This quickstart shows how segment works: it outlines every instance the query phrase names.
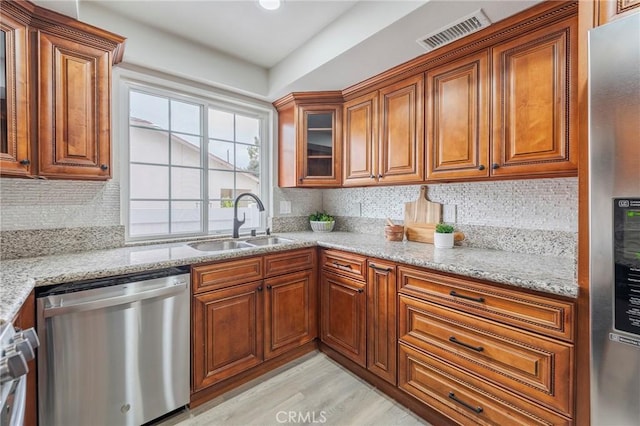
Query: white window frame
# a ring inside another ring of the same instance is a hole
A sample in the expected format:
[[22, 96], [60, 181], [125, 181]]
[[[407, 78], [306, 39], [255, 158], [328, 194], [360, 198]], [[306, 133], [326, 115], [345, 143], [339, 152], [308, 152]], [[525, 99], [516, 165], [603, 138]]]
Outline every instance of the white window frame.
[[[114, 128], [118, 129], [120, 143], [114, 145], [114, 155], [120, 158], [119, 164], [120, 168], [121, 219], [125, 226], [125, 242], [132, 242], [207, 237], [218, 237], [231, 236], [231, 229], [228, 233], [211, 233], [207, 230], [209, 217], [208, 166], [207, 158], [209, 141], [208, 120], [208, 109], [210, 108], [256, 118], [260, 121], [260, 198], [266, 209], [261, 215], [259, 231], [267, 229], [270, 210], [271, 181], [272, 173], [271, 152], [273, 129], [273, 109], [269, 104], [257, 101], [253, 102], [240, 96], [236, 97], [232, 94], [219, 92], [214, 89], [202, 90], [196, 82], [193, 86], [180, 82], [176, 82], [155, 77], [129, 70], [121, 70], [116, 76], [115, 103], [118, 107], [118, 113], [114, 115]], [[148, 94], [201, 105], [201, 121], [203, 140], [201, 151], [201, 194], [203, 201], [201, 208], [201, 232], [191, 233], [130, 236], [130, 204], [129, 110], [129, 94], [131, 89]], [[116, 169], [114, 176], [118, 174]]]

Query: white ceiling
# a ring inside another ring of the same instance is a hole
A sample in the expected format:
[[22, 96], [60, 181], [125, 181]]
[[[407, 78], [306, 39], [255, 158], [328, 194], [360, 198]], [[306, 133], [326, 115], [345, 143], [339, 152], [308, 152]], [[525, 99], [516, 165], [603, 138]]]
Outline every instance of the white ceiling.
[[291, 91], [340, 90], [424, 53], [416, 39], [481, 8], [493, 23], [534, 5], [541, 0], [485, 0], [477, 1], [441, 0], [285, 0], [278, 11], [267, 11], [260, 8], [255, 0], [210, 0], [204, 1], [152, 0], [34, 0], [37, 4], [128, 37], [124, 62], [153, 69], [271, 101]]

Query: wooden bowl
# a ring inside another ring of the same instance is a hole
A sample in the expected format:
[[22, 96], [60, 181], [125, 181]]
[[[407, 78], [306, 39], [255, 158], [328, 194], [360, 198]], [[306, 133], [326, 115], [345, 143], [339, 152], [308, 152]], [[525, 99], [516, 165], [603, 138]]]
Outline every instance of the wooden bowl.
[[404, 237], [404, 226], [402, 225], [395, 225], [391, 226], [386, 224], [385, 229], [385, 236], [388, 241], [402, 241]]

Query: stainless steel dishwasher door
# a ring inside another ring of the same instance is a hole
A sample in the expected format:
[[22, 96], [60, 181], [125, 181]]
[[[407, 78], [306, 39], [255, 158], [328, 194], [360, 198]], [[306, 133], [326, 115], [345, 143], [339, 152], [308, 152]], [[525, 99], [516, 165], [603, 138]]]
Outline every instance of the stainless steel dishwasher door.
[[39, 396], [39, 424], [50, 426], [91, 425], [140, 425], [187, 404], [189, 400], [190, 367], [189, 312], [189, 274], [183, 274], [120, 284], [68, 293], [39, 296], [37, 307], [38, 331], [42, 337], [42, 344], [38, 354]]

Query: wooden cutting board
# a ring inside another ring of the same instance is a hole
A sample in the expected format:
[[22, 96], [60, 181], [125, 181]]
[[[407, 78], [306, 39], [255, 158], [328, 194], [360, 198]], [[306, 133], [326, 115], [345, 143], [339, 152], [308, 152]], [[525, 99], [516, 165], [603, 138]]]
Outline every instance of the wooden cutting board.
[[[436, 224], [441, 222], [442, 216], [442, 204], [429, 201], [427, 198], [427, 185], [422, 185], [420, 191], [417, 201], [405, 203], [405, 214], [404, 218], [405, 232], [407, 240], [433, 244], [433, 236]], [[454, 232], [454, 241], [462, 241], [464, 238], [464, 234], [460, 232]]]
[[[435, 224], [413, 224], [410, 226], [405, 228], [405, 232], [408, 240], [418, 242], [433, 244], [434, 240]], [[462, 232], [454, 232], [454, 242], [460, 241], [464, 240], [465, 236]]]
[[442, 208], [442, 204], [432, 202], [427, 199], [427, 186], [423, 185], [420, 189], [420, 193], [416, 201], [405, 203], [404, 221], [405, 227], [415, 224], [432, 224], [434, 225], [441, 222]]

